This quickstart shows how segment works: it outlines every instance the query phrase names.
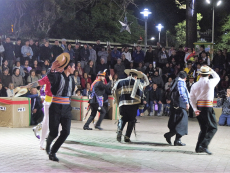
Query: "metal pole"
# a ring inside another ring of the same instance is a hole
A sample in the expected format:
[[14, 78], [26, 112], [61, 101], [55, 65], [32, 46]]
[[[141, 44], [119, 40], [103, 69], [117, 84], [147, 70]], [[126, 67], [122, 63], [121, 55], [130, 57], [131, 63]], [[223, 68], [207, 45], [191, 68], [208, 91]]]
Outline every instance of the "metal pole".
[[147, 50], [147, 18], [146, 16], [145, 23], [145, 54]]
[[215, 9], [214, 2], [213, 0], [213, 11], [212, 24], [212, 42], [214, 45], [214, 22], [215, 14], [215, 10], [214, 7]]
[[160, 42], [160, 30], [159, 32], [159, 44]]

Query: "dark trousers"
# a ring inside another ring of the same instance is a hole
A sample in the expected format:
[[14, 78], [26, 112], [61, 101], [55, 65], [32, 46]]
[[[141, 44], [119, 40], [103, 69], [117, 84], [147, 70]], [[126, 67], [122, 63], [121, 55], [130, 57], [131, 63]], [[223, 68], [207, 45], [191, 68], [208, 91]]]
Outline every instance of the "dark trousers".
[[217, 124], [216, 120], [215, 113], [212, 107], [198, 107], [198, 111], [199, 110], [201, 111], [199, 116], [197, 116], [197, 120], [198, 120], [200, 126], [200, 130], [201, 130], [198, 137], [198, 141], [196, 146], [196, 150], [201, 146], [207, 149], [210, 142], [214, 136], [217, 131]]
[[165, 133], [165, 136], [167, 136], [167, 138], [170, 138], [174, 136], [175, 135], [176, 135], [175, 141], [180, 141], [181, 137], [183, 137], [179, 134], [174, 133], [176, 132], [171, 132], [171, 131], [167, 133]]
[[53, 145], [51, 149], [51, 153], [56, 153], [61, 146], [64, 142], [70, 133], [71, 121], [71, 111], [72, 109], [70, 105], [66, 105], [62, 104], [51, 103], [49, 110], [49, 128], [50, 132], [48, 138], [53, 140], [58, 136], [58, 132], [59, 124], [61, 124], [62, 128], [60, 135], [56, 141]]
[[91, 104], [90, 107], [91, 107], [91, 111], [92, 111], [90, 116], [84, 126], [85, 127], [89, 127], [89, 125], [94, 119], [97, 113], [97, 111], [100, 112], [100, 116], [95, 126], [98, 127], [100, 127], [101, 123], [104, 118], [106, 114], [106, 110], [104, 106], [100, 108], [102, 109], [100, 110], [98, 110], [99, 105], [97, 104]]
[[189, 111], [189, 117], [192, 118], [193, 118], [193, 111], [194, 113], [192, 106], [190, 104]]

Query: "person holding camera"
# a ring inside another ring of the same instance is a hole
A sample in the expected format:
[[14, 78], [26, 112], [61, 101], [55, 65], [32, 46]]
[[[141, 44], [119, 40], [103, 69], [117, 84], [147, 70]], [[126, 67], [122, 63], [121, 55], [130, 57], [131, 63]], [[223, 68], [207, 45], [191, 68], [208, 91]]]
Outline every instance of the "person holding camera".
[[220, 126], [224, 126], [226, 123], [227, 121], [227, 126], [230, 126], [230, 89], [227, 89], [227, 95], [224, 96], [226, 97], [220, 98], [218, 97], [217, 103], [217, 107], [222, 107], [222, 113], [219, 119], [219, 124]]

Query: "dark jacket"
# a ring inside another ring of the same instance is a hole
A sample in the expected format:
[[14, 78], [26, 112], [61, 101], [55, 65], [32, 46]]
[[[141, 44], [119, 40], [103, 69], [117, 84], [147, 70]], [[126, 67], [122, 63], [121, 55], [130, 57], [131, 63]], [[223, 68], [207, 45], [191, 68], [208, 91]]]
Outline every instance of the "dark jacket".
[[63, 51], [61, 47], [56, 45], [54, 45], [53, 47], [52, 45], [51, 51], [53, 55], [53, 57], [51, 61], [52, 63], [56, 58], [56, 57], [60, 55], [62, 52], [63, 54]]
[[50, 60], [51, 60], [51, 49], [49, 47], [43, 46], [40, 48], [40, 60], [44, 60], [43, 61], [47, 59]]
[[15, 48], [13, 44], [11, 43], [3, 43], [4, 49], [5, 49], [4, 54], [4, 58], [7, 60], [14, 60], [14, 54]]
[[12, 83], [12, 76], [11, 75], [7, 75], [7, 76], [3, 74], [2, 73], [1, 80], [3, 87], [7, 87], [8, 88], [9, 87], [9, 83]]
[[84, 68], [84, 72], [88, 74], [89, 75], [96, 75], [96, 70], [94, 64], [91, 71], [91, 69], [89, 65], [86, 65]]
[[80, 53], [81, 61], [85, 61], [88, 62], [89, 60], [89, 58], [90, 54], [89, 49], [86, 48], [85, 50], [84, 46], [80, 51]]
[[96, 73], [98, 73], [100, 71], [104, 71], [105, 69], [109, 69], [108, 68], [107, 64], [103, 64], [99, 63], [96, 67]]
[[150, 69], [148, 66], [146, 70], [145, 69], [145, 74], [149, 74], [150, 77], [154, 75], [154, 71], [155, 72], [153, 68]]
[[146, 101], [148, 104], [150, 100], [150, 95], [148, 94], [150, 94], [148, 89], [145, 89], [144, 92], [145, 97], [144, 97], [143, 101]]
[[154, 59], [154, 54], [153, 49], [151, 52], [147, 51], [145, 57], [144, 62], [147, 63], [151, 63], [155, 60], [156, 61], [155, 57]]
[[213, 64], [215, 67], [219, 67], [224, 66], [225, 62], [225, 57], [223, 55], [219, 56], [220, 55], [215, 55], [213, 59]]
[[80, 60], [80, 46], [77, 50], [76, 48], [73, 49], [74, 51], [75, 62], [81, 61]]
[[91, 93], [91, 91], [89, 89], [88, 95], [87, 94], [87, 89], [84, 89], [82, 92], [82, 96], [87, 96], [89, 96]]
[[139, 63], [144, 61], [144, 53], [141, 49], [139, 53], [137, 51], [133, 52], [133, 55], [132, 55], [135, 63]]
[[159, 88], [160, 88], [164, 87], [164, 83], [162, 77], [158, 75], [159, 76], [153, 76], [152, 81], [153, 83], [157, 84]]
[[21, 58], [22, 57], [21, 50], [22, 46], [21, 45], [17, 45], [16, 43], [15, 48], [15, 52], [14, 50], [15, 54], [16, 59], [17, 58]]
[[7, 97], [7, 94], [5, 88], [3, 87], [0, 91], [0, 97]]
[[73, 60], [74, 56], [74, 52], [72, 48], [69, 50], [70, 49], [65, 49], [64, 52], [66, 52], [70, 54], [70, 60]]
[[161, 89], [157, 88], [155, 92], [153, 89], [152, 89], [149, 94], [149, 100], [152, 101], [157, 100], [158, 101], [162, 101], [162, 98]]
[[114, 67], [114, 70], [116, 74], [117, 74], [119, 78], [123, 76], [124, 74], [125, 66], [122, 64], [118, 65], [117, 63]]
[[165, 51], [166, 52], [160, 51], [158, 54], [158, 62], [162, 64], [166, 64], [168, 62], [169, 56], [167, 52]]
[[40, 46], [37, 46], [34, 44], [29, 46], [31, 47], [31, 48], [33, 52], [33, 57], [32, 58], [37, 60], [37, 59], [40, 54]]
[[123, 62], [123, 59], [121, 62], [125, 67], [126, 69], [130, 67], [130, 63], [126, 58]]

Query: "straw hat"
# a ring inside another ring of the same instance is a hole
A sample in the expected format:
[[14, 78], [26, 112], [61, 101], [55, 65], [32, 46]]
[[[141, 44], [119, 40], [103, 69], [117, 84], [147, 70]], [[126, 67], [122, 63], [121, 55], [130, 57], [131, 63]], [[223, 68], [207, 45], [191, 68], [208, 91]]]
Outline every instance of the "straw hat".
[[137, 78], [142, 78], [143, 76], [142, 72], [139, 71], [135, 69], [126, 69], [124, 72], [128, 75], [130, 75], [130, 73], [135, 73], [137, 76]]
[[16, 93], [21, 89], [20, 87], [16, 87], [14, 90], [15, 94]]
[[65, 52], [65, 53], [60, 54], [56, 59], [56, 62], [57, 60], [60, 64], [60, 67], [58, 68], [65, 68], [68, 64], [70, 60], [70, 54]]
[[199, 69], [201, 70], [196, 73], [200, 74], [212, 74], [211, 68], [208, 66], [203, 66]]
[[18, 97], [27, 93], [27, 89], [25, 88], [20, 88], [20, 89], [16, 95], [13, 97]]

